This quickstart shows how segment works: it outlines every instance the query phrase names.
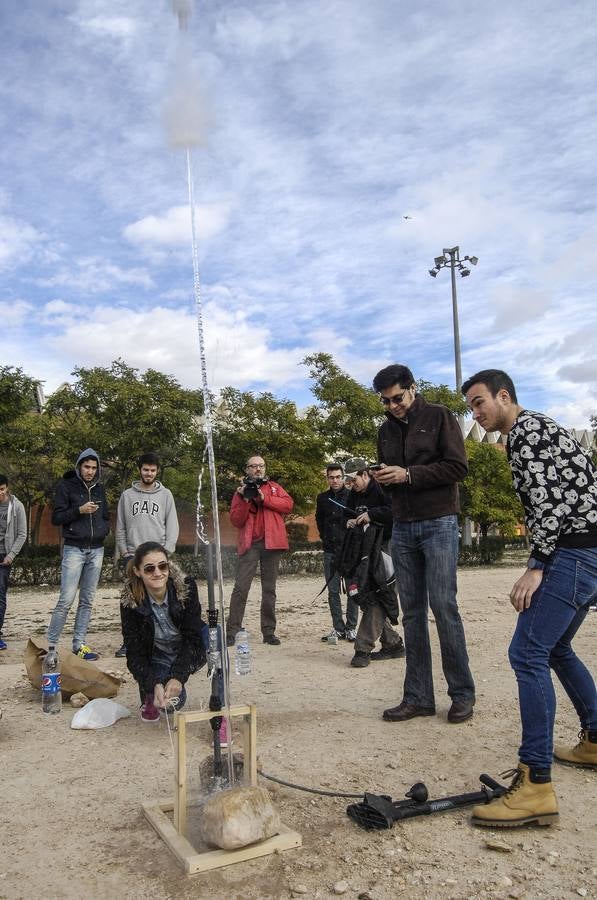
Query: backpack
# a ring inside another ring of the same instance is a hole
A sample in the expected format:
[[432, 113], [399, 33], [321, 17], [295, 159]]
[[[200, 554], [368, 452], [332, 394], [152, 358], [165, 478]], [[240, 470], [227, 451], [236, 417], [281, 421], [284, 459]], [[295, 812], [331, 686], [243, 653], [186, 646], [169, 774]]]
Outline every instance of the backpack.
[[380, 603], [392, 624], [398, 624], [398, 601], [394, 587], [395, 577], [393, 573], [388, 575], [382, 552], [383, 539], [383, 527], [373, 524], [357, 526], [346, 531], [342, 547], [335, 560], [335, 570], [341, 575], [347, 595], [363, 610], [375, 602]]

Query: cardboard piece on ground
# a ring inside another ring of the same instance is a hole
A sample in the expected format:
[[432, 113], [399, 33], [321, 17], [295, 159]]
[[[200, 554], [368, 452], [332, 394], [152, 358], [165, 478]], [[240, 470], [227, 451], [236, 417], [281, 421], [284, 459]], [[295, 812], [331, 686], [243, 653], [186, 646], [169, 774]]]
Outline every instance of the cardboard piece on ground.
[[[63, 697], [67, 699], [73, 694], [80, 692], [84, 693], [89, 699], [102, 698], [112, 698], [117, 695], [120, 685], [120, 681], [112, 676], [100, 670], [94, 662], [82, 659], [68, 651], [60, 651], [61, 686]], [[47, 642], [36, 638], [30, 638], [26, 647], [24, 657], [24, 662], [28, 677], [33, 687], [41, 690], [41, 678], [42, 660], [47, 651]]]

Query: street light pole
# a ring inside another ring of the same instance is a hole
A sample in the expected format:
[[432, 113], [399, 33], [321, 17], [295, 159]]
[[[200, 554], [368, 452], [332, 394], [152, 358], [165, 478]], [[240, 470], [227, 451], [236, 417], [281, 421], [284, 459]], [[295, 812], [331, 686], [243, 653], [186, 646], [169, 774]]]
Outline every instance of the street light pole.
[[[451, 276], [452, 309], [453, 315], [453, 327], [456, 389], [458, 393], [462, 384], [461, 356], [456, 281], [456, 272], [457, 268], [462, 278], [470, 275], [470, 269], [465, 263], [469, 263], [476, 266], [478, 262], [478, 257], [466, 255], [461, 261], [459, 247], [457, 246], [452, 248], [443, 248], [442, 255], [434, 259], [435, 266], [428, 272], [434, 279], [442, 268], [450, 268]], [[461, 427], [463, 426], [463, 417], [459, 416]]]
[[[442, 268], [450, 267], [451, 281], [454, 349], [456, 392], [460, 391], [462, 383], [461, 356], [456, 281], [456, 268], [462, 277], [468, 277], [471, 271], [466, 263], [476, 266], [478, 262], [478, 257], [466, 255], [461, 261], [459, 246], [451, 248], [443, 248], [442, 255], [434, 259], [434, 266], [428, 273], [435, 278]], [[465, 517], [462, 537], [462, 541], [465, 546], [470, 546], [472, 542], [472, 532], [470, 519]], [[458, 420], [464, 438], [464, 416], [459, 413]]]

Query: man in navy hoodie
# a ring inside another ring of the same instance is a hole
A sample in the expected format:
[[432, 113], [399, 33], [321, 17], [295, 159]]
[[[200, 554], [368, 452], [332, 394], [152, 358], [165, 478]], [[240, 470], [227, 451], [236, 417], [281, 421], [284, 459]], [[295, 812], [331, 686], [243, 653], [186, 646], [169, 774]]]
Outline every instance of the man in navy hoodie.
[[61, 526], [64, 543], [62, 560], [60, 597], [52, 614], [48, 631], [48, 643], [51, 648], [57, 645], [78, 588], [79, 600], [75, 618], [72, 647], [73, 653], [84, 659], [93, 660], [99, 657], [86, 643], [86, 639], [93, 601], [101, 572], [104, 551], [103, 544], [109, 530], [109, 512], [103, 485], [99, 482], [100, 472], [100, 460], [95, 450], [88, 448], [78, 456], [75, 470], [67, 471], [57, 486], [51, 523]]

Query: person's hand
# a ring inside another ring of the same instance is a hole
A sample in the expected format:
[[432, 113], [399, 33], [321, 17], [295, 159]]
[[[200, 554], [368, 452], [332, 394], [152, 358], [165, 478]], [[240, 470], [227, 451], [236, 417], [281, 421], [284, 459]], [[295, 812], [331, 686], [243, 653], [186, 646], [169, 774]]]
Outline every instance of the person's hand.
[[244, 498], [244, 496], [246, 485], [242, 482], [236, 490], [239, 495]]
[[79, 514], [91, 514], [95, 512], [99, 507], [94, 501], [88, 501], [79, 507]]
[[259, 490], [258, 488], [258, 495], [260, 502], [264, 502], [264, 495], [260, 488]]
[[7, 554], [0, 563], [0, 565], [6, 566], [10, 566], [12, 564], [12, 560]]
[[166, 683], [164, 695], [166, 701], [177, 697], [181, 694], [183, 687], [182, 683], [178, 679], [172, 678]]
[[383, 469], [375, 470], [370, 473], [377, 482], [384, 485], [397, 484], [401, 484], [407, 482], [407, 469], [400, 466], [385, 466]]
[[365, 511], [358, 516], [354, 522], [358, 525], [369, 524], [371, 520], [367, 511]]
[[164, 684], [159, 683], [155, 685], [154, 692], [154, 705], [158, 708], [165, 708], [165, 693]]
[[538, 569], [526, 569], [524, 573], [515, 583], [510, 593], [510, 600], [514, 608], [519, 612], [529, 608], [533, 595], [539, 586], [543, 576], [543, 571]]
[[356, 527], [357, 523], [357, 518], [352, 518], [354, 519], [349, 519], [346, 524], [347, 529], [348, 528], [352, 528]]

